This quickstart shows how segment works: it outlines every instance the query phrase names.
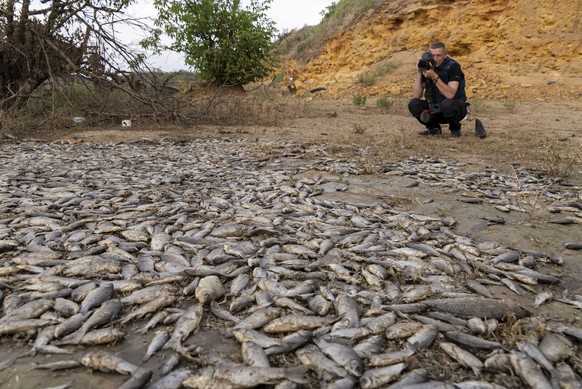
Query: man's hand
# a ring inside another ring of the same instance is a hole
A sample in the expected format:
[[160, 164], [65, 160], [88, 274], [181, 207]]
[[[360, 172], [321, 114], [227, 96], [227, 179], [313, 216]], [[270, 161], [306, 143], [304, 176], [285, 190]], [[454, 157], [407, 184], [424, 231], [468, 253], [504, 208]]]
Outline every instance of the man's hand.
[[428, 69], [430, 70], [423, 71], [423, 74], [426, 78], [435, 80], [439, 77], [437, 73], [432, 69]]

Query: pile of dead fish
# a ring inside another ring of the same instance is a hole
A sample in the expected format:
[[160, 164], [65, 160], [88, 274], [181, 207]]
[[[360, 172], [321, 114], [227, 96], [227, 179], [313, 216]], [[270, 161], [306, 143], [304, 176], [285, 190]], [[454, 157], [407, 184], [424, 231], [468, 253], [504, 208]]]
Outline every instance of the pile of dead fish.
[[559, 216], [547, 222], [559, 224], [582, 224], [582, 187], [561, 178], [544, 176], [543, 174], [531, 172], [519, 166], [513, 166], [513, 173], [505, 176], [492, 167], [482, 172], [464, 172], [466, 164], [429, 158], [423, 159], [411, 157], [399, 163], [384, 166], [383, 170], [386, 174], [410, 177], [420, 182], [427, 183], [432, 186], [447, 188], [462, 195], [458, 200], [468, 203], [480, 204], [485, 203], [493, 206], [501, 212], [514, 212], [529, 213], [542, 210]]
[[[539, 315], [536, 309], [554, 297], [576, 310], [582, 305], [580, 296], [553, 296], [548, 287], [561, 283], [557, 273], [562, 259], [542, 252], [510, 249], [494, 242], [477, 243], [452, 231], [456, 220], [399, 211], [381, 203], [364, 206], [323, 199], [324, 175], [308, 173], [323, 166], [337, 174], [358, 173], [357, 164], [333, 161], [300, 145], [216, 141], [162, 142], [97, 144], [51, 144], [28, 142], [1, 145], [0, 154], [0, 340], [21, 347], [31, 343], [31, 354], [64, 354], [61, 360], [43, 364], [31, 362], [32, 368], [54, 370], [84, 367], [128, 376], [124, 388], [227, 388], [240, 388], [268, 384], [280, 387], [379, 388], [494, 388], [499, 387], [580, 388], [582, 329], [559, 318]], [[189, 337], [206, 327], [240, 343], [240, 354], [231, 358], [189, 343]], [[129, 362], [101, 345], [122, 345], [129, 331], [134, 331], [150, 340], [146, 353]], [[408, 160], [400, 173], [415, 165], [415, 176], [440, 182], [433, 169], [438, 168], [434, 161]], [[503, 196], [491, 183], [504, 181], [490, 173], [470, 176], [492, 196]], [[499, 289], [514, 294], [516, 302], [493, 297]], [[87, 345], [94, 348], [78, 359], [66, 356]], [[164, 353], [155, 370], [141, 366], [142, 361], [154, 360]], [[456, 176], [460, 186], [469, 181], [469, 176]], [[568, 193], [552, 193], [569, 201]]]

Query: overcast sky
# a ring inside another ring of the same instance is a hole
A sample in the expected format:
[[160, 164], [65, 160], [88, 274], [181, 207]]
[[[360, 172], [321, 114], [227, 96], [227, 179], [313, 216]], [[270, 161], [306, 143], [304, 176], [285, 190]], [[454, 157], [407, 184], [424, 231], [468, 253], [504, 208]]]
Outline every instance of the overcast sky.
[[[317, 25], [322, 19], [321, 12], [331, 5], [334, 1], [330, 0], [273, 0], [268, 13], [268, 17], [274, 21], [279, 32], [291, 30], [295, 28], [300, 28], [306, 25]], [[186, 69], [181, 56], [171, 53], [167, 53], [155, 58], [150, 59], [150, 63], [154, 66], [160, 68], [165, 71], [173, 71], [182, 69]], [[151, 1], [143, 0], [137, 4], [130, 7], [129, 12], [138, 17], [156, 17], [156, 11]], [[248, 4], [248, 1], [242, 0], [243, 4]], [[135, 43], [139, 40], [136, 36]]]

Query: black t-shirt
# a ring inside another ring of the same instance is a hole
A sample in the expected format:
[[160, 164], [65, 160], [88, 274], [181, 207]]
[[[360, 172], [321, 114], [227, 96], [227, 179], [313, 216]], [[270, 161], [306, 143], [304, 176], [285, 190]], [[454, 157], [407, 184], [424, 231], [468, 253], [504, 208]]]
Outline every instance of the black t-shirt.
[[[460, 82], [465, 79], [464, 78], [464, 73], [462, 72], [460, 64], [456, 62], [454, 62], [449, 69], [447, 73], [448, 82], [449, 81], [455, 81]], [[437, 71], [439, 70], [438, 68]]]
[[[455, 81], [459, 82], [459, 87], [453, 99], [460, 99], [466, 101], [465, 86], [465, 78], [461, 68], [460, 64], [448, 57], [443, 62], [440, 67], [435, 68], [435, 70], [443, 82], [447, 84], [451, 81]], [[438, 103], [445, 99], [436, 86], [425, 89], [425, 96], [426, 98]], [[423, 75], [423, 82], [432, 82], [431, 80], [427, 80]], [[434, 84], [427, 84], [432, 86]]]

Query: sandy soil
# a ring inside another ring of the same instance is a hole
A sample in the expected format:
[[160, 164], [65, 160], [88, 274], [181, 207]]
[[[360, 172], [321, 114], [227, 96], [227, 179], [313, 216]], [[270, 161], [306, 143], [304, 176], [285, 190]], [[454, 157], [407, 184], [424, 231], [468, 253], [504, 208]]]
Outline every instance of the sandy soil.
[[[546, 270], [563, 278], [563, 283], [551, 288], [556, 296], [567, 290], [573, 294], [582, 294], [582, 253], [564, 248], [564, 242], [582, 240], [582, 224], [563, 225], [548, 223], [551, 217], [544, 205], [539, 211], [527, 213], [502, 213], [489, 204], [471, 204], [458, 201], [462, 194], [424, 183], [417, 184], [410, 178], [383, 174], [383, 166], [410, 156], [429, 156], [447, 161], [463, 162], [465, 170], [478, 172], [490, 168], [509, 175], [518, 165], [534, 170], [571, 172], [564, 180], [580, 188], [582, 184], [582, 164], [580, 160], [582, 111], [575, 103], [512, 103], [496, 101], [473, 101], [471, 121], [466, 122], [461, 139], [449, 139], [446, 135], [429, 139], [418, 137], [415, 133], [423, 128], [406, 113], [406, 100], [394, 99], [394, 104], [386, 111], [377, 108], [372, 99], [363, 107], [357, 107], [349, 100], [321, 100], [316, 97], [311, 99], [284, 99], [276, 102], [287, 114], [278, 119], [276, 125], [265, 126], [245, 125], [228, 126], [214, 125], [198, 125], [185, 128], [143, 128], [135, 120], [130, 128], [108, 128], [80, 127], [45, 134], [36, 133], [29, 136], [57, 142], [133, 141], [143, 139], [186, 139], [193, 138], [248, 139], [260, 142], [281, 141], [306, 142], [326, 146], [331, 158], [356, 159], [369, 174], [336, 178], [335, 182], [346, 186], [341, 190], [324, 194], [331, 199], [340, 199], [356, 203], [368, 203], [380, 200], [387, 201], [397, 208], [432, 215], [451, 215], [457, 219], [456, 232], [479, 241], [494, 240], [517, 248], [543, 251], [564, 258], [563, 266], [550, 266]], [[37, 370], [28, 371], [33, 359], [26, 356], [16, 360], [10, 368], [0, 371], [0, 388], [32, 388], [59, 385], [74, 379], [75, 387], [94, 388], [117, 387], [127, 378], [100, 373], [87, 374], [86, 368], [50, 373]], [[122, 345], [103, 348], [136, 363], [140, 362], [153, 334], [143, 337], [131, 332]], [[582, 327], [579, 310], [557, 303], [549, 303], [539, 308], [546, 314], [557, 315], [573, 325]], [[4, 360], [25, 355], [30, 347], [22, 342], [16, 347], [5, 339], [0, 344], [0, 354]], [[220, 335], [211, 331], [188, 339], [190, 344], [214, 344]], [[487, 139], [479, 139], [473, 134], [474, 118], [482, 120], [488, 132]], [[35, 362], [80, 358], [86, 350], [78, 350], [75, 355], [36, 357]], [[502, 288], [494, 290], [495, 296], [521, 300], [531, 306], [531, 296], [526, 300]], [[230, 339], [220, 344], [219, 351], [225, 354], [235, 353], [238, 347]], [[489, 225], [486, 218], [503, 217], [506, 224]], [[582, 193], [578, 192], [578, 203], [582, 203]]]

